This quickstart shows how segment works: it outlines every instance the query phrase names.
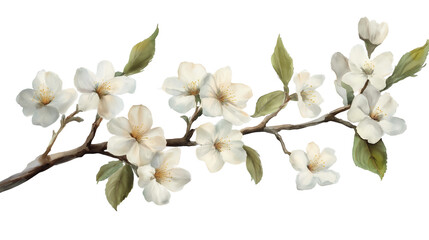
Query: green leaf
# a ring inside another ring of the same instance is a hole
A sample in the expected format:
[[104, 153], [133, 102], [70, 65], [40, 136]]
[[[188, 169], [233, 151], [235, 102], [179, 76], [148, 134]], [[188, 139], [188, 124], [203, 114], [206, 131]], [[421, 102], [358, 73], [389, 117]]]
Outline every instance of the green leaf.
[[150, 37], [139, 43], [134, 46], [131, 51], [128, 62], [124, 68], [123, 75], [127, 76], [141, 72], [149, 63], [152, 59], [155, 53], [155, 40], [159, 31], [158, 26], [154, 32]]
[[351, 87], [345, 83], [341, 81], [341, 86], [346, 90], [346, 94], [347, 102], [348, 105], [351, 104], [354, 98], [354, 92], [352, 88], [353, 87]]
[[254, 118], [267, 115], [276, 111], [277, 111], [284, 102], [285, 97], [285, 93], [282, 91], [275, 91], [264, 95], [259, 98], [256, 104], [256, 106], [255, 113], [251, 116]]
[[354, 138], [353, 153], [353, 158], [355, 165], [366, 170], [368, 170], [379, 175], [382, 180], [387, 168], [387, 157], [386, 148], [382, 140], [381, 140], [375, 144], [370, 144], [364, 140], [356, 133]]
[[429, 48], [429, 40], [427, 40], [426, 44], [423, 46], [415, 49], [403, 55], [399, 61], [393, 72], [391, 76], [387, 78], [386, 82], [386, 86], [383, 90], [390, 88], [394, 84], [408, 77], [415, 77], [418, 72], [425, 66], [425, 62], [428, 54]]
[[256, 150], [255, 150], [248, 146], [244, 145], [243, 148], [245, 150], [247, 155], [246, 164], [247, 169], [255, 183], [255, 185], [259, 183], [263, 175], [263, 171], [260, 158], [259, 159], [259, 155]]
[[119, 170], [114, 173], [108, 180], [105, 190], [106, 197], [111, 206], [116, 210], [118, 205], [127, 197], [133, 186], [133, 179], [134, 177], [132, 169], [129, 165], [125, 165]]
[[189, 119], [186, 115], [182, 115], [181, 117], [188, 125], [189, 123]]
[[123, 166], [123, 163], [120, 161], [112, 161], [102, 166], [96, 176], [96, 180], [98, 184], [99, 181], [102, 181], [108, 178], [113, 174], [121, 167]]
[[272, 65], [280, 79], [283, 83], [285, 90], [285, 92], [288, 92], [288, 84], [293, 74], [294, 69], [293, 66], [293, 61], [292, 59], [286, 50], [284, 46], [281, 38], [279, 34], [277, 41], [274, 51], [271, 58]]

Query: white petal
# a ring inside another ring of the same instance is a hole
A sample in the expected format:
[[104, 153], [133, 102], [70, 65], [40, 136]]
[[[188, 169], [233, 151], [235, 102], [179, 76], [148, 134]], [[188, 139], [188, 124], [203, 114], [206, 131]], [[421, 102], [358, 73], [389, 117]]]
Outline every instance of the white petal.
[[48, 88], [48, 89], [54, 93], [58, 93], [62, 88], [62, 82], [58, 75], [52, 72], [49, 72], [49, 71], [45, 73], [45, 77], [46, 85]]
[[335, 151], [333, 149], [329, 148], [326, 148], [321, 152], [320, 157], [320, 161], [322, 161], [324, 165], [323, 169], [327, 169], [335, 163], [336, 161]]
[[316, 181], [311, 172], [307, 170], [308, 171], [303, 171], [298, 174], [296, 178], [296, 183], [298, 191], [299, 190], [306, 190], [311, 189], [315, 186], [316, 182]]
[[366, 80], [367, 82], [367, 77], [364, 73], [360, 71], [361, 72], [348, 72], [343, 76], [342, 81], [351, 87], [353, 87], [352, 88], [354, 92], [358, 92], [362, 89], [365, 84]]
[[250, 121], [250, 117], [247, 113], [242, 110], [231, 104], [227, 103], [228, 104], [223, 105], [222, 110], [223, 117], [228, 121], [235, 125], [242, 125], [242, 124]]
[[198, 147], [196, 151], [197, 155], [197, 158], [205, 162], [209, 171], [212, 172], [216, 172], [220, 170], [223, 166], [224, 162], [222, 158], [219, 153], [213, 146], [206, 145], [204, 146]]
[[369, 116], [370, 110], [369, 105], [367, 99], [364, 95], [360, 94], [354, 98], [350, 108], [347, 113], [348, 120], [354, 122], [359, 122], [363, 120], [365, 118]]
[[216, 71], [213, 75], [218, 86], [223, 85], [228, 86], [231, 84], [232, 74], [230, 67], [225, 67]]
[[368, 76], [368, 79], [373, 86], [378, 90], [381, 90], [385, 88], [386, 86], [386, 79], [383, 77], [379, 75], [371, 75], [373, 76]]
[[174, 110], [180, 113], [185, 113], [192, 109], [192, 108], [196, 107], [196, 103], [195, 96], [191, 95], [176, 95], [178, 96], [174, 96], [169, 99], [169, 106]]
[[321, 109], [318, 105], [314, 104], [308, 104], [304, 102], [300, 101], [298, 101], [298, 107], [300, 111], [301, 116], [305, 118], [311, 118], [315, 117], [319, 115], [321, 111]]
[[73, 103], [76, 100], [77, 96], [77, 92], [73, 89], [65, 89], [67, 90], [60, 91], [55, 97], [49, 105], [50, 106], [52, 106], [58, 109], [59, 113], [65, 113], [67, 110]]
[[169, 176], [170, 176], [166, 181], [162, 181], [161, 184], [167, 188], [169, 190], [174, 192], [179, 191], [188, 183], [191, 179], [190, 173], [186, 170], [181, 168], [174, 168], [169, 170]]
[[137, 144], [136, 140], [130, 137], [118, 136], [113, 136], [108, 140], [107, 147], [107, 151], [117, 156], [121, 156], [126, 155], [130, 152], [131, 148], [136, 144]]
[[200, 64], [195, 64], [188, 62], [183, 62], [179, 65], [178, 74], [179, 79], [183, 80], [187, 83], [191, 83], [193, 81], [197, 82], [201, 81], [205, 77], [207, 73], [205, 68]]
[[75, 86], [78, 90], [79, 91], [83, 93], [90, 93], [94, 91], [95, 91], [96, 81], [96, 77], [94, 73], [85, 68], [80, 68], [78, 69], [77, 69], [75, 74], [74, 81]]
[[138, 149], [139, 159], [137, 165], [140, 166], [146, 165], [151, 163], [151, 161], [154, 157], [155, 153], [152, 149], [148, 148], [146, 145], [142, 144], [138, 144]]
[[387, 24], [383, 22], [384, 23], [379, 24], [377, 34], [373, 39], [370, 39], [371, 43], [378, 45], [382, 43], [386, 37], [388, 33], [388, 26]]
[[361, 45], [357, 45], [353, 47], [350, 54], [349, 63], [350, 70], [353, 72], [360, 72], [362, 71], [361, 68], [363, 66], [364, 62], [368, 60], [367, 54], [363, 46]]
[[118, 117], [120, 118], [115, 118], [111, 120], [107, 123], [107, 127], [110, 133], [111, 133], [114, 135], [129, 137], [131, 132], [132, 132], [132, 129], [129, 123], [128, 119], [127, 119], [124, 117]]
[[246, 160], [247, 155], [245, 150], [242, 148], [244, 143], [237, 141], [234, 142], [229, 145], [231, 146], [230, 150], [225, 150], [220, 153], [223, 159], [223, 161], [233, 164], [239, 164], [245, 162]]
[[111, 79], [114, 77], [115, 73], [112, 63], [108, 61], [102, 61], [98, 64], [97, 68], [97, 72], [96, 76], [97, 82], [106, 81]]
[[341, 81], [342, 78], [344, 74], [350, 71], [348, 60], [342, 53], [338, 52], [334, 54], [333, 55], [331, 59], [331, 68], [335, 73], [337, 77], [337, 80]]
[[361, 18], [358, 24], [358, 30], [360, 38], [365, 39], [369, 39], [369, 22], [368, 18], [364, 17], [365, 18]]
[[372, 84], [368, 84], [368, 85], [363, 94], [366, 98], [370, 109], [374, 109], [375, 107], [375, 106], [379, 100], [380, 96], [380, 91], [375, 88]]
[[403, 119], [395, 117], [391, 117], [393, 118], [384, 119], [379, 122], [380, 125], [384, 132], [390, 135], [397, 135], [403, 133], [406, 129], [407, 127], [405, 122]]
[[144, 198], [145, 196], [146, 201], [151, 202], [151, 201], [158, 205], [168, 204], [170, 198], [170, 194], [168, 190], [163, 186], [154, 180], [153, 180], [144, 188], [143, 192]]
[[46, 84], [46, 80], [45, 75], [46, 77], [46, 71], [44, 70], [42, 70], [38, 72], [35, 78], [32, 83], [32, 85], [33, 89], [37, 91], [38, 89], [42, 87], [43, 88]]
[[241, 141], [242, 137], [243, 137], [242, 133], [238, 130], [233, 130], [231, 131], [230, 131], [226, 138], [228, 138], [230, 142], [237, 141]]
[[247, 102], [253, 95], [252, 91], [250, 87], [244, 84], [237, 83], [233, 83], [230, 87], [232, 92], [235, 97], [235, 99], [234, 103], [237, 107], [242, 108], [246, 107], [246, 104]]
[[397, 102], [393, 99], [389, 93], [384, 93], [378, 100], [374, 108], [373, 113], [377, 114], [379, 120], [386, 118], [388, 118], [394, 115], [398, 106]]
[[27, 89], [23, 90], [17, 95], [16, 100], [19, 105], [23, 108], [23, 112], [25, 116], [28, 116], [32, 115], [37, 108], [40, 107], [40, 104], [38, 100], [34, 99], [35, 94], [35, 90], [31, 89]]
[[136, 82], [134, 79], [127, 77], [123, 76], [119, 76], [121, 77], [115, 77], [111, 79], [106, 81], [109, 87], [108, 91], [110, 94], [119, 95], [127, 93], [134, 93], [136, 88]]
[[35, 110], [32, 119], [32, 123], [35, 125], [39, 125], [43, 127], [46, 127], [52, 124], [58, 119], [59, 115], [59, 113], [57, 109], [53, 107], [47, 106], [42, 106], [42, 107]]
[[301, 93], [301, 97], [304, 93], [305, 97], [306, 98], [302, 98], [307, 105], [310, 104], [310, 105], [314, 104], [318, 105], [322, 103], [323, 102], [323, 98], [321, 97], [320, 93], [316, 91], [311, 89], [312, 88], [305, 88]]
[[356, 129], [359, 136], [363, 139], [368, 140], [369, 143], [374, 144], [378, 142], [381, 138], [383, 134], [383, 131], [380, 125], [374, 120], [368, 117], [369, 118], [366, 118], [360, 122]]
[[[131, 148], [130, 147], [126, 154], [127, 158], [128, 161], [133, 164], [137, 166], [141, 166], [146, 164], [141, 164], [140, 155], [140, 144], [138, 144], [138, 142], [134, 140], [132, 143]], [[118, 137], [116, 136], [115, 136], [111, 138]], [[113, 148], [113, 143], [112, 146]], [[144, 160], [146, 160], [145, 158]]]
[[163, 151], [162, 162], [160, 165], [161, 168], [166, 169], [171, 169], [175, 167], [179, 164], [181, 152], [181, 149], [179, 148], [173, 148], [169, 150], [164, 152]]
[[335, 80], [334, 83], [336, 90], [336, 91], [338, 94], [343, 100], [343, 104], [344, 106], [348, 105], [348, 102], [347, 93], [346, 89], [342, 87], [342, 82], [339, 80]]
[[166, 146], [166, 140], [164, 136], [163, 131], [161, 128], [155, 128], [148, 131], [148, 132], [143, 135], [148, 138], [141, 142], [154, 152], [163, 150]]
[[107, 120], [114, 118], [124, 107], [124, 105], [122, 99], [114, 95], [104, 95], [100, 100], [98, 107], [98, 114], [103, 118]]
[[78, 104], [80, 110], [85, 111], [94, 109], [98, 108], [98, 107], [100, 100], [98, 94], [94, 92], [90, 92], [92, 93], [84, 93], [80, 96]]
[[222, 114], [222, 106], [218, 99], [214, 98], [202, 98], [201, 101], [201, 105], [203, 109], [203, 114], [206, 116], [212, 117], [221, 116]]
[[151, 111], [145, 106], [143, 105], [135, 105], [130, 108], [128, 115], [128, 118], [130, 123], [132, 127], [141, 127], [141, 130], [144, 132], [148, 131], [152, 126], [153, 123]]
[[300, 150], [295, 150], [294, 152], [293, 150], [289, 158], [290, 162], [292, 166], [295, 170], [300, 171], [308, 170], [308, 166], [307, 168], [309, 161], [307, 155], [304, 151]]
[[205, 98], [216, 98], [216, 96], [219, 90], [218, 85], [213, 75], [209, 74], [208, 73], [204, 80], [205, 84], [203, 85], [201, 85], [200, 92], [200, 96], [202, 99]]
[[338, 182], [340, 176], [339, 175], [337, 172], [330, 170], [326, 170], [315, 173], [314, 172], [314, 177], [319, 185], [322, 186], [324, 186], [336, 183]]
[[209, 123], [207, 123], [200, 125], [196, 130], [196, 141], [199, 145], [208, 144], [214, 144], [215, 138], [216, 138], [215, 133], [215, 127], [213, 124]]
[[297, 92], [301, 92], [304, 87], [306, 83], [310, 78], [310, 73], [307, 71], [303, 71], [299, 73], [294, 76], [293, 80], [296, 85], [296, 90]]
[[215, 129], [216, 134], [216, 138], [226, 138], [231, 131], [232, 129], [232, 124], [229, 122], [223, 119], [216, 124]]
[[184, 94], [186, 93], [187, 85], [185, 81], [176, 77], [172, 77], [165, 79], [163, 84], [162, 89], [167, 92], [167, 93], [175, 96]]
[[393, 54], [390, 52], [384, 52], [376, 57], [373, 61], [374, 67], [375, 65], [373, 75], [378, 75], [382, 77], [384, 77], [388, 75], [392, 72], [393, 68], [392, 63], [393, 65]]
[[156, 170], [155, 172], [155, 168], [154, 168], [149, 165], [143, 165], [145, 166], [138, 167], [137, 172], [139, 178], [138, 183], [138, 185], [142, 188], [146, 187], [155, 177], [154, 177]]
[[324, 75], [312, 75], [308, 81], [307, 80], [306, 86], [311, 89], [313, 89], [317, 88], [323, 84], [325, 78]]
[[320, 149], [318, 145], [313, 142], [310, 142], [307, 146], [306, 150], [308, 159], [312, 160], [313, 159], [320, 154]]

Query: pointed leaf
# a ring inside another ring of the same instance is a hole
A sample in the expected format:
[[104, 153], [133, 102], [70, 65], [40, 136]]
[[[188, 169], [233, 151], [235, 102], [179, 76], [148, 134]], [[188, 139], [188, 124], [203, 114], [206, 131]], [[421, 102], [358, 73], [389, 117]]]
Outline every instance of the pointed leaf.
[[139, 43], [134, 46], [131, 51], [128, 62], [125, 67], [122, 74], [127, 76], [141, 72], [149, 63], [152, 59], [155, 53], [155, 40], [159, 31], [158, 26], [154, 32], [150, 37]]
[[259, 155], [256, 150], [255, 150], [248, 146], [244, 145], [243, 148], [246, 152], [247, 156], [246, 162], [246, 166], [248, 171], [255, 183], [255, 185], [259, 183], [263, 175], [263, 171], [260, 158], [259, 159]]
[[96, 180], [98, 184], [99, 181], [102, 181], [108, 178], [113, 174], [120, 168], [124, 165], [123, 164], [121, 161], [112, 161], [102, 166], [96, 176]]
[[189, 124], [189, 119], [186, 115], [182, 115], [181, 118], [187, 123], [185, 124]]
[[353, 153], [353, 158], [355, 165], [366, 170], [368, 170], [379, 175], [382, 180], [387, 168], [387, 157], [386, 148], [382, 140], [381, 140], [375, 144], [370, 144], [364, 140], [356, 133], [354, 138]]
[[119, 170], [114, 173], [108, 180], [105, 191], [106, 197], [108, 201], [115, 210], [117, 210], [117, 206], [127, 197], [133, 186], [133, 179], [134, 177], [132, 169], [129, 165], [125, 165]]
[[283, 83], [285, 90], [285, 92], [288, 92], [288, 84], [293, 74], [293, 61], [292, 59], [286, 50], [284, 46], [281, 38], [279, 34], [277, 41], [274, 51], [271, 58], [272, 65], [280, 79]]
[[251, 116], [254, 118], [267, 115], [276, 111], [277, 111], [284, 102], [285, 97], [285, 93], [282, 91], [275, 91], [264, 95], [259, 98], [256, 104], [256, 106], [255, 113]]
[[423, 46], [415, 49], [403, 55], [399, 61], [393, 72], [391, 76], [387, 78], [385, 90], [389, 88], [394, 84], [408, 77], [415, 77], [418, 72], [425, 66], [425, 62], [428, 54], [429, 48], [429, 40], [427, 40], [426, 44]]

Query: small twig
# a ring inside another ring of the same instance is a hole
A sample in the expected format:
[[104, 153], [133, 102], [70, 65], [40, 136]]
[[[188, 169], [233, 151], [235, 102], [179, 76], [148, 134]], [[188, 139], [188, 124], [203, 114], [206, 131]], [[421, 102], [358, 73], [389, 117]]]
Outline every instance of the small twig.
[[282, 148], [283, 152], [288, 155], [291, 155], [291, 152], [287, 150], [287, 149], [284, 142], [282, 137], [278, 132], [278, 131], [277, 131], [272, 130], [268, 132], [272, 134], [273, 134], [280, 143]]
[[191, 117], [187, 123], [187, 126], [185, 134], [183, 137], [185, 139], [190, 140], [191, 136], [192, 137], [194, 130], [195, 129], [191, 129], [193, 123], [201, 116], [202, 110], [201, 106], [197, 106], [194, 113]]
[[367, 80], [364, 85], [360, 92], [361, 95], [365, 90], [369, 84], [369, 80]]

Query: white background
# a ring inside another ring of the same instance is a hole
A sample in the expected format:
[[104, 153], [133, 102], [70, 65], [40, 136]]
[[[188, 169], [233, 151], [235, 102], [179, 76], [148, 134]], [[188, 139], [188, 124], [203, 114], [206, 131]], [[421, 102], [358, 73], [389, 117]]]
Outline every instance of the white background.
[[[274, 136], [260, 133], [244, 136], [244, 142], [260, 152], [265, 175], [259, 185], [252, 183], [244, 165], [227, 165], [219, 172], [211, 175], [204, 164], [195, 157], [195, 148], [182, 148], [181, 166], [192, 173], [192, 181], [180, 192], [172, 194], [170, 205], [160, 206], [146, 202], [136, 183], [128, 198], [114, 211], [104, 197], [104, 181], [96, 185], [95, 176], [100, 166], [112, 160], [102, 156], [87, 156], [50, 169], [18, 187], [0, 194], [0, 239], [150, 239], [303, 239], [315, 238], [322, 239], [427, 239], [427, 218], [429, 214], [427, 138], [427, 90], [429, 86], [429, 68], [424, 68], [417, 78], [409, 78], [388, 90], [399, 104], [397, 116], [406, 120], [409, 129], [402, 135], [383, 138], [388, 150], [388, 170], [382, 182], [376, 174], [355, 167], [351, 157], [353, 131], [338, 124], [330, 123], [298, 131], [282, 132], [289, 150], [304, 149], [308, 142], [315, 141], [321, 147], [335, 148], [338, 162], [331, 168], [341, 173], [339, 184], [323, 187], [317, 186], [311, 191], [296, 191], [295, 174]], [[325, 100], [321, 106], [323, 114], [342, 105], [333, 84], [335, 76], [330, 67], [330, 58], [337, 50], [348, 56], [351, 48], [358, 43], [357, 22], [364, 16], [389, 23], [389, 36], [373, 55], [392, 50], [396, 64], [402, 54], [424, 44], [429, 37], [428, 27], [429, 17], [424, 2], [408, 1], [397, 3], [393, 1], [302, 1], [298, 3], [237, 1], [215, 1], [211, 3], [176, 1], [151, 3], [124, 1], [113, 3], [106, 1], [75, 1], [67, 3], [56, 1], [1, 1], [0, 6], [0, 37], [1, 101], [2, 111], [0, 121], [1, 140], [0, 179], [23, 170], [26, 164], [44, 151], [53, 130], [58, 128], [59, 122], [45, 129], [31, 124], [31, 118], [25, 118], [14, 98], [23, 89], [28, 88], [39, 70], [53, 71], [61, 77], [64, 88], [73, 87], [74, 71], [81, 66], [95, 71], [99, 60], [111, 60], [118, 71], [123, 69], [132, 46], [150, 35], [158, 23], [160, 30], [155, 57], [144, 72], [134, 76], [138, 83], [136, 94], [123, 96], [126, 107], [119, 115], [126, 115], [129, 107], [135, 104], [144, 104], [152, 110], [155, 126], [162, 126], [167, 138], [181, 137], [186, 127], [179, 114], [168, 108], [168, 95], [160, 89], [165, 77], [175, 76], [180, 62], [187, 61], [203, 64], [210, 73], [224, 66], [232, 66], [233, 82], [244, 83], [252, 87], [254, 95], [248, 102], [247, 112], [253, 113], [257, 98], [268, 92], [281, 89], [281, 84], [271, 66], [270, 59], [279, 33], [293, 59], [296, 71], [307, 70], [314, 74], [322, 73], [327, 77], [320, 91]], [[81, 113], [86, 122], [69, 124], [58, 139], [53, 152], [71, 149], [83, 143], [96, 112]], [[295, 103], [291, 103], [271, 124], [303, 122]], [[110, 136], [103, 121], [95, 142], [106, 141]], [[214, 120], [202, 117], [195, 125]], [[245, 126], [257, 124], [261, 119], [256, 119]]]

